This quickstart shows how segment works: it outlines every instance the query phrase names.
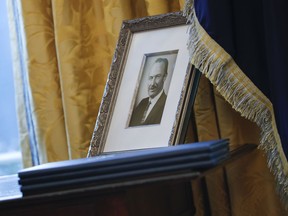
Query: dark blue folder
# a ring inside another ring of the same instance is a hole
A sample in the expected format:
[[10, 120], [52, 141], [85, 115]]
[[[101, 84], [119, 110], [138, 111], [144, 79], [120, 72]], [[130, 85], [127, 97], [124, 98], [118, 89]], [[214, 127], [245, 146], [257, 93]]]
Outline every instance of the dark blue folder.
[[28, 177], [45, 175], [54, 174], [58, 172], [61, 173], [65, 170], [65, 172], [86, 169], [104, 166], [106, 167], [116, 165], [134, 162], [151, 160], [154, 159], [159, 159], [167, 157], [179, 156], [182, 155], [214, 152], [215, 150], [228, 147], [228, 140], [211, 140], [213, 141], [200, 142], [173, 146], [139, 150], [119, 152], [118, 153], [104, 154], [94, 157], [88, 158], [78, 159], [67, 161], [54, 162], [41, 165], [25, 169], [18, 172], [20, 179]]
[[24, 195], [48, 192], [60, 190], [76, 187], [80, 184], [83, 185], [99, 184], [116, 181], [124, 180], [130, 178], [140, 177], [144, 175], [150, 175], [159, 173], [180, 171], [184, 169], [188, 169], [201, 170], [218, 164], [227, 157], [229, 152], [228, 145], [228, 140], [214, 140], [212, 141], [195, 143], [149, 149], [115, 153], [96, 156], [97, 157], [50, 163], [31, 168], [25, 169], [18, 173], [20, 180], [21, 190]]

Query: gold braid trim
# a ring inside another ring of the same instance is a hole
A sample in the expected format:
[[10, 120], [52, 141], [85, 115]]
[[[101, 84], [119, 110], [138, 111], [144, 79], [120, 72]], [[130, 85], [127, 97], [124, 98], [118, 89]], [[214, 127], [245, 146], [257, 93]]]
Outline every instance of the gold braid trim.
[[237, 111], [244, 117], [257, 124], [261, 131], [259, 148], [263, 150], [266, 153], [267, 157], [268, 166], [275, 177], [277, 186], [277, 190], [286, 208], [288, 208], [288, 180], [287, 176], [288, 168], [287, 160], [283, 152], [280, 138], [277, 130], [272, 103], [270, 101], [253, 83], [243, 72], [238, 66], [233, 59], [217, 42], [212, 39], [199, 23], [195, 13], [193, 0], [186, 0], [184, 8], [184, 14], [187, 18], [190, 25], [188, 47], [190, 54], [191, 63], [207, 77], [225, 99]]

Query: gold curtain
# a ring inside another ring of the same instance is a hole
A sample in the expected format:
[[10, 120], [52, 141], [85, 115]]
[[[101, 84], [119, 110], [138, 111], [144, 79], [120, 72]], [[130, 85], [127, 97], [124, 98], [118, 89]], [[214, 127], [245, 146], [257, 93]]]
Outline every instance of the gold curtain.
[[[185, 0], [176, 1], [166, 0], [72, 0], [14, 0], [8, 2], [11, 7], [11, 16], [13, 16], [13, 4], [18, 6], [21, 15], [20, 29], [22, 33], [22, 39], [24, 56], [24, 75], [27, 79], [23, 81], [19, 66], [15, 70], [15, 83], [17, 94], [20, 140], [23, 151], [24, 167], [31, 166], [30, 148], [32, 140], [27, 131], [32, 129], [34, 133], [31, 137], [35, 139], [40, 163], [86, 157], [104, 87], [120, 29], [123, 20], [175, 11], [179, 11]], [[24, 100], [23, 88], [28, 88], [25, 100]], [[26, 99], [30, 110], [23, 108]], [[30, 125], [27, 117], [31, 116]], [[14, 42], [18, 43], [17, 39], [13, 38]], [[15, 64], [19, 59], [15, 57]], [[22, 83], [26, 81], [28, 85]]]
[[[226, 173], [227, 177], [225, 180], [223, 170], [218, 170], [210, 174], [206, 179], [207, 186], [209, 194], [210, 206], [213, 216], [230, 216], [228, 215], [243, 216], [257, 215], [266, 216], [281, 216], [288, 215], [280, 201], [279, 196], [276, 192], [276, 186], [274, 177], [268, 168], [267, 161], [263, 151], [257, 150], [226, 167]], [[240, 146], [248, 143], [253, 144], [259, 144], [260, 131], [256, 124], [240, 116], [240, 113], [236, 112], [211, 84], [207, 78], [202, 76], [200, 82], [194, 106], [195, 119], [197, 134], [199, 141], [209, 140], [223, 138], [229, 138], [230, 146], [230, 150], [233, 150]], [[204, 208], [200, 181], [192, 182], [193, 193], [195, 205], [197, 209], [196, 216], [207, 215], [207, 209]]]

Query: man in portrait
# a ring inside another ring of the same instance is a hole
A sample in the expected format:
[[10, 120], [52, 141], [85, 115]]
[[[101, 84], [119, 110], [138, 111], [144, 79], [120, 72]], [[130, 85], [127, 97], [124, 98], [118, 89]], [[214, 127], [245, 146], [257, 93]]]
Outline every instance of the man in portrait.
[[129, 126], [135, 126], [155, 124], [160, 124], [165, 104], [167, 96], [164, 91], [163, 87], [167, 76], [168, 64], [168, 60], [165, 58], [157, 58], [153, 64], [149, 73], [148, 78], [148, 97], [144, 98], [140, 102], [133, 111], [130, 122]]

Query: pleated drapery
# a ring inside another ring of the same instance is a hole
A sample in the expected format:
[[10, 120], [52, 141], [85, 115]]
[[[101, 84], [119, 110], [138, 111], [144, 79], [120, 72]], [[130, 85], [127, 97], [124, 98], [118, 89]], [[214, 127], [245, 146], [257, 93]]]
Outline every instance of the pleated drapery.
[[[221, 169], [209, 174], [206, 180], [209, 196], [210, 206], [213, 216], [259, 216], [257, 215], [266, 216], [283, 216], [288, 214], [280, 200], [280, 196], [276, 191], [276, 181], [267, 164], [267, 159], [263, 151], [258, 150], [238, 160], [226, 167], [226, 173]], [[201, 141], [223, 138], [229, 138], [230, 146], [231, 151], [247, 143], [259, 144], [260, 131], [256, 124], [242, 117], [240, 113], [235, 111], [231, 106], [215, 88], [206, 77], [202, 76], [200, 82], [194, 106], [195, 122], [198, 139]], [[195, 215], [200, 216], [209, 214], [209, 210], [205, 209], [202, 187], [203, 182], [200, 181], [192, 182], [193, 198], [197, 211]]]
[[[263, 184], [269, 178], [258, 170], [265, 171], [260, 166], [265, 158], [267, 165], [274, 175], [277, 191], [285, 206], [288, 207], [288, 197], [287, 188], [288, 182], [287, 173], [288, 168], [277, 127], [284, 132], [282, 137], [284, 142], [287, 131], [283, 130], [288, 119], [279, 119], [279, 114], [285, 116], [286, 111], [284, 111], [286, 94], [280, 95], [274, 93], [279, 91], [278, 84], [284, 88], [283, 80], [279, 80], [279, 84], [271, 80], [272, 74], [279, 74], [279, 79], [287, 77], [285, 73], [287, 61], [281, 61], [286, 58], [283, 51], [287, 43], [279, 34], [283, 36], [286, 28], [283, 20], [279, 19], [275, 20], [265, 17], [272, 14], [278, 16], [277, 11], [281, 11], [280, 17], [285, 17], [285, 9], [287, 5], [285, 1], [274, 4], [268, 1], [242, 2], [226, 0], [219, 2], [211, 0], [186, 0], [185, 14], [191, 24], [188, 48], [190, 52], [191, 62], [197, 68], [208, 78], [222, 97], [238, 112], [244, 117], [255, 123], [260, 130], [259, 139], [259, 147], [264, 157], [251, 158], [251, 166], [246, 171], [243, 179], [247, 179], [247, 171], [255, 176], [248, 182], [244, 181], [247, 185], [258, 178], [259, 184], [252, 184], [248, 200], [236, 199], [244, 206], [253, 201], [255, 207], [262, 205], [266, 207], [264, 211], [257, 209], [248, 212], [244, 209], [239, 209], [242, 215], [253, 212], [257, 215], [286, 215], [288, 214], [274, 209], [268, 214], [268, 209], [275, 204], [265, 198], [268, 194]], [[270, 37], [273, 24], [277, 25], [277, 30], [273, 34], [284, 41], [266, 40]], [[279, 71], [269, 66], [278, 63]], [[276, 101], [274, 113], [272, 101]], [[275, 52], [275, 47], [280, 48], [279, 52]], [[237, 189], [237, 194], [240, 195], [242, 191]], [[236, 173], [242, 174], [237, 167]], [[282, 107], [279, 105], [283, 99]], [[274, 56], [279, 53], [279, 58]], [[256, 196], [252, 200], [252, 194]], [[272, 49], [275, 54], [271, 54]], [[287, 143], [283, 143], [284, 148]], [[278, 45], [282, 43], [283, 47]], [[241, 180], [238, 186], [240, 188]], [[274, 7], [267, 7], [269, 5]]]
[[184, 5], [184, 1], [152, 0], [139, 0], [135, 1], [125, 0], [28, 0], [7, 1], [10, 6], [10, 18], [14, 23], [13, 46], [15, 63], [15, 82], [17, 98], [17, 106], [20, 131], [20, 140], [22, 148], [25, 167], [35, 164], [48, 162], [86, 157], [103, 92], [122, 21], [128, 19], [177, 11]]

